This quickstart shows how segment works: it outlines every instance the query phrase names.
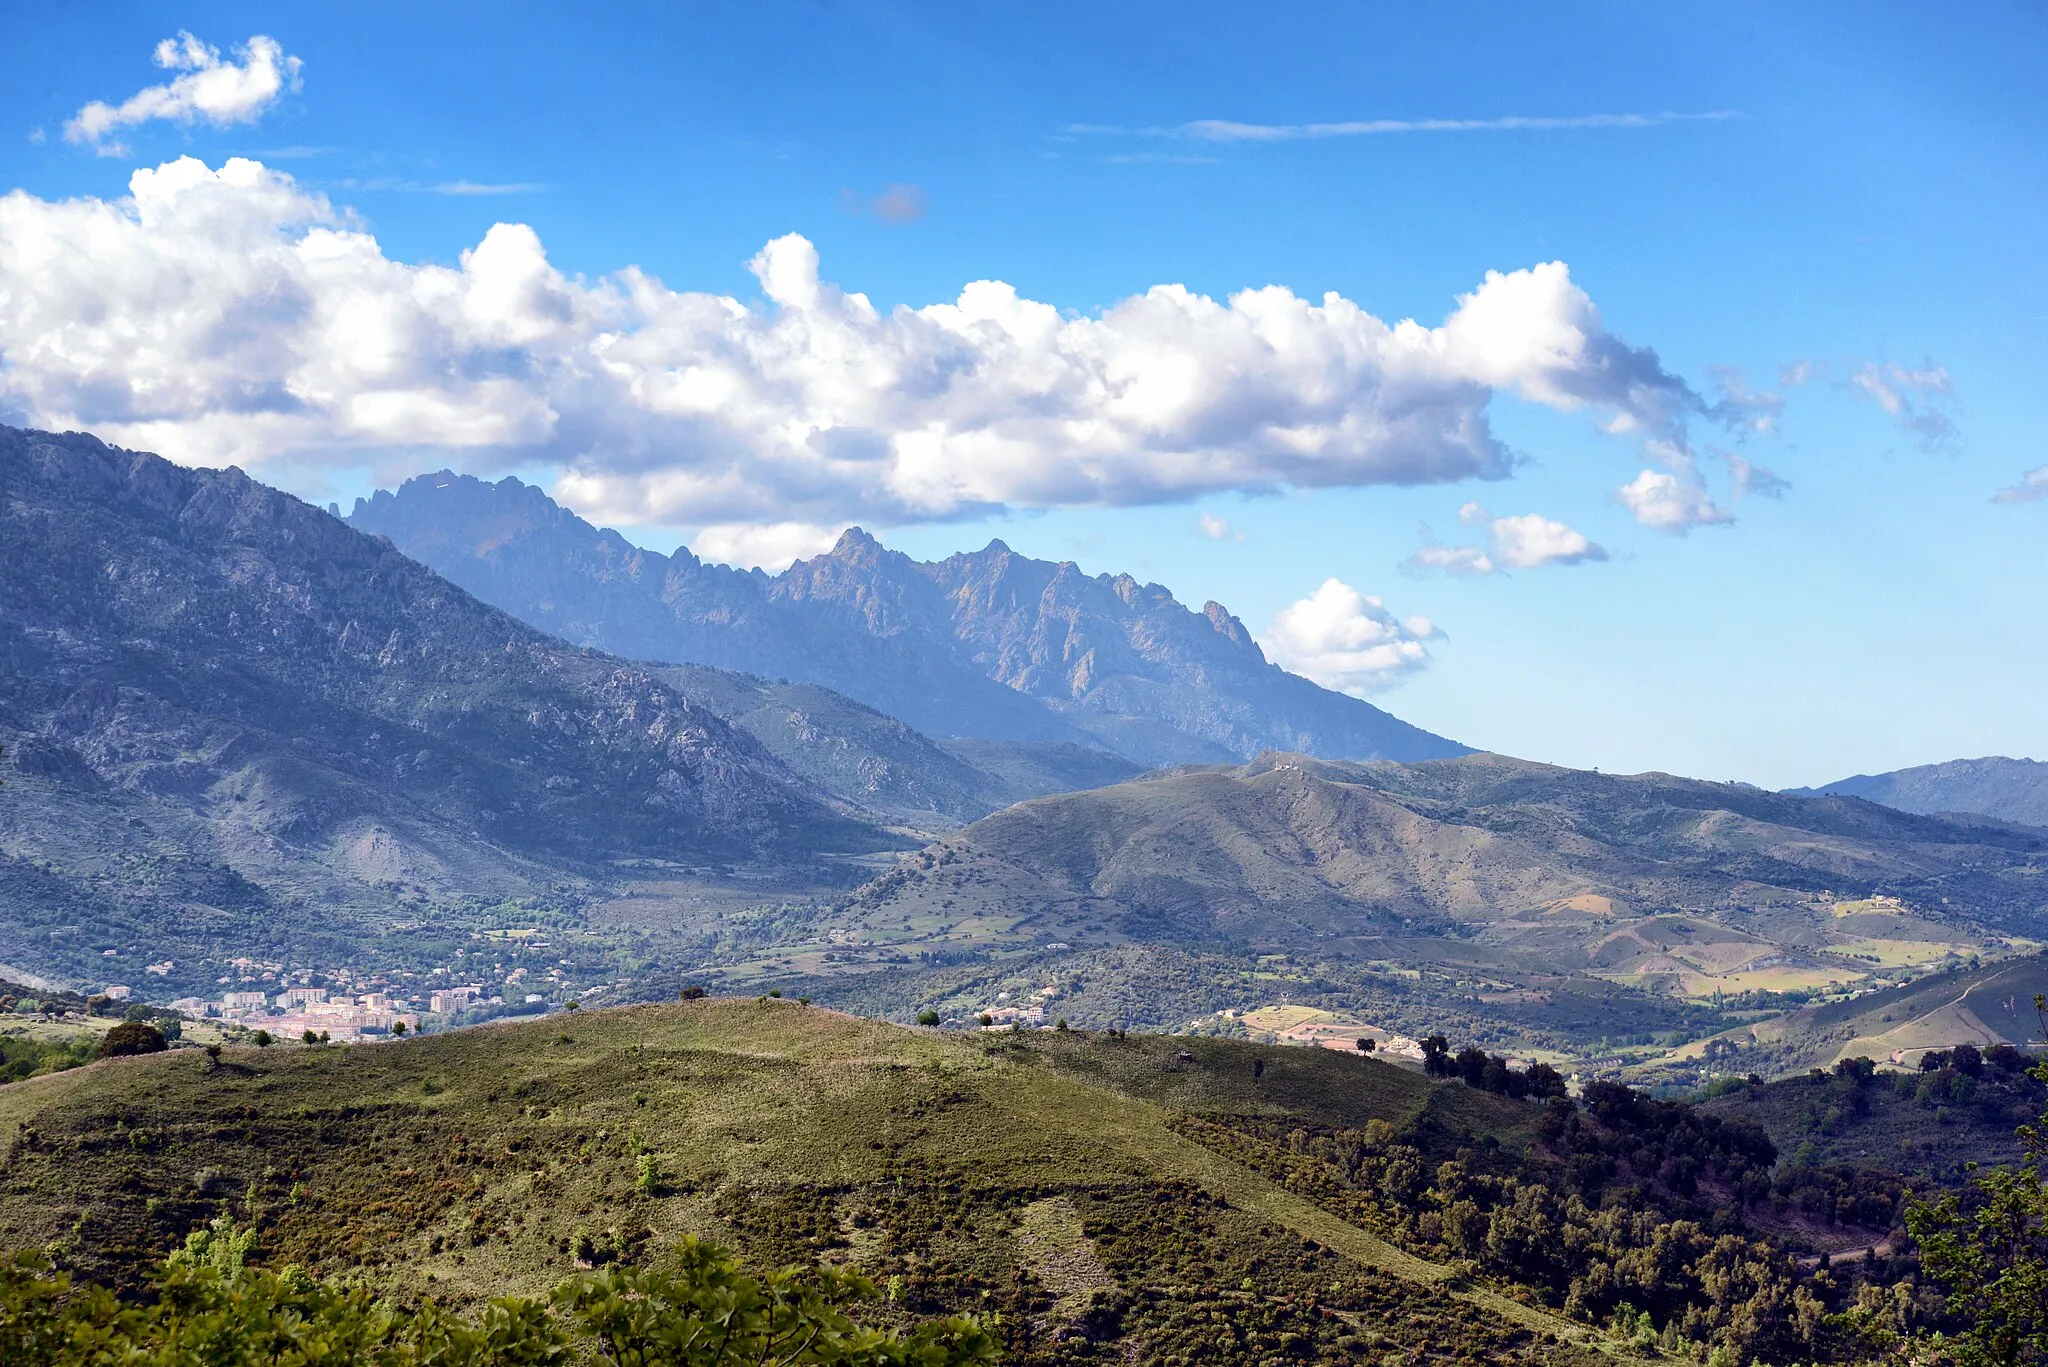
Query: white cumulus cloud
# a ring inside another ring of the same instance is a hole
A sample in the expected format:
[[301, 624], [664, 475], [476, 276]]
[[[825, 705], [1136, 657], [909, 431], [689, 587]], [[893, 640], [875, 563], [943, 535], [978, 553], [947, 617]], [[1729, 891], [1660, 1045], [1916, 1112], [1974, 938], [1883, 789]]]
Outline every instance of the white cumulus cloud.
[[1325, 581], [1314, 593], [1282, 609], [1258, 642], [1271, 661], [1325, 686], [1358, 696], [1387, 689], [1430, 663], [1426, 642], [1442, 635], [1426, 617], [1400, 619], [1386, 609], [1381, 599], [1363, 594], [1334, 577]]
[[1567, 524], [1532, 513], [1496, 518], [1477, 502], [1469, 502], [1459, 509], [1459, 522], [1484, 531], [1487, 547], [1436, 545], [1424, 528], [1425, 544], [1405, 562], [1410, 570], [1461, 575], [1488, 575], [1500, 570], [1530, 569], [1552, 564], [1570, 565], [1608, 559], [1607, 551]]
[[1492, 519], [1487, 529], [1493, 557], [1510, 569], [1527, 569], [1550, 564], [1570, 565], [1607, 559], [1607, 552], [1582, 534], [1564, 523], [1531, 513]]
[[1643, 470], [1633, 481], [1615, 489], [1615, 497], [1643, 526], [1680, 535], [1696, 526], [1728, 522], [1732, 520], [1728, 513], [1716, 505], [1709, 491], [1695, 469], [1688, 463], [1675, 470]]
[[1431, 483], [1507, 476], [1516, 459], [1489, 426], [1488, 403], [1504, 393], [1682, 450], [1684, 422], [1706, 406], [1648, 350], [1617, 339], [1562, 262], [1488, 275], [1437, 326], [1381, 320], [1348, 298], [1261, 287], [1218, 300], [1166, 283], [1084, 315], [1028, 299], [1000, 280], [971, 281], [950, 301], [886, 311], [822, 278], [812, 243], [795, 234], [770, 241], [750, 263], [765, 301], [673, 289], [634, 267], [592, 280], [563, 275], [529, 226], [499, 222], [452, 267], [394, 261], [352, 216], [278, 171], [238, 158], [217, 169], [184, 158], [133, 174], [127, 198], [47, 201], [17, 190], [0, 203], [0, 403], [45, 426], [82, 428], [189, 463], [359, 467], [382, 460], [489, 468], [552, 461], [563, 471], [556, 492], [598, 521], [687, 525], [899, 523], [993, 508], [1174, 502], [1220, 491]]
[[64, 127], [67, 141], [94, 147], [101, 155], [126, 155], [128, 150], [111, 136], [119, 130], [159, 119], [188, 125], [201, 119], [217, 127], [253, 122], [286, 91], [300, 88], [302, 63], [298, 57], [286, 55], [277, 40], [264, 35], [253, 36], [226, 61], [218, 49], [183, 30], [175, 37], [159, 42], [152, 57], [159, 68], [181, 73], [165, 84], [147, 87], [117, 105], [101, 101], [88, 102]]

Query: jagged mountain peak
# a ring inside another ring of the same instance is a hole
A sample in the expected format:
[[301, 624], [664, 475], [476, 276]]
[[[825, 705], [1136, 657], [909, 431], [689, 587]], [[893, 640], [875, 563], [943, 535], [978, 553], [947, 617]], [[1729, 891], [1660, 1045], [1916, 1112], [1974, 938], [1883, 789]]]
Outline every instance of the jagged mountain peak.
[[567, 513], [506, 532], [505, 520], [478, 510], [460, 487], [418, 479], [360, 505], [352, 522], [382, 534], [480, 596], [560, 636], [631, 657], [706, 664], [822, 684], [939, 736], [1071, 743], [1102, 747], [1144, 765], [1240, 761], [1271, 746], [1345, 759], [1421, 759], [1465, 753], [1465, 748], [1271, 665], [1240, 621], [1219, 603], [1191, 610], [1164, 586], [1124, 573], [1088, 574], [1073, 562], [1034, 559], [993, 538], [984, 548], [925, 563], [885, 546], [861, 527], [848, 527], [832, 549], [771, 576], [702, 563], [683, 550], [668, 559], [624, 549], [624, 541]]

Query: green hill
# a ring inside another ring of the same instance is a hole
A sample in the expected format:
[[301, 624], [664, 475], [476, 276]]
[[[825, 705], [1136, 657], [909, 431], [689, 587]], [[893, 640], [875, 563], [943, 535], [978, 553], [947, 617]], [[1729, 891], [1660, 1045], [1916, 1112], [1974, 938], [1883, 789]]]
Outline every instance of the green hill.
[[[1800, 1254], [1875, 1242], [1897, 1217], [1897, 1185], [1855, 1174], [1773, 1176], [1771, 1146], [1758, 1131], [1602, 1084], [1583, 1103], [1521, 1101], [1353, 1054], [1168, 1037], [914, 1030], [764, 998], [622, 1008], [343, 1049], [277, 1045], [113, 1060], [0, 1088], [0, 1246], [43, 1247], [81, 1276], [132, 1286], [158, 1257], [224, 1211], [259, 1228], [263, 1258], [457, 1303], [553, 1285], [580, 1263], [649, 1260], [686, 1232], [715, 1238], [759, 1267], [821, 1258], [856, 1265], [890, 1290], [886, 1313], [904, 1321], [967, 1309], [998, 1325], [1012, 1362], [1464, 1360], [1573, 1362], [1625, 1306], [1628, 1332], [1826, 1358], [1830, 1346], [1766, 1311], [1801, 1287]], [[1847, 1278], [1799, 1294], [1838, 1298], [1853, 1289]], [[1734, 1250], [1742, 1275], [1716, 1273]]]
[[[1575, 1328], [1485, 1289], [1452, 1287], [1447, 1268], [1411, 1256], [1177, 1133], [1171, 1119], [1185, 1105], [1314, 1118], [1333, 1124], [1496, 1121], [1511, 1104], [1378, 1063], [1288, 1051], [1254, 1079], [1233, 1045], [1153, 1039], [990, 1041], [893, 1027], [779, 1001], [622, 1009], [349, 1049], [231, 1049], [216, 1067], [195, 1050], [113, 1061], [0, 1089], [0, 1246], [54, 1246], [62, 1262], [94, 1277], [123, 1283], [224, 1207], [258, 1224], [268, 1256], [326, 1273], [365, 1269], [394, 1290], [470, 1297], [547, 1287], [572, 1271], [572, 1254], [645, 1256], [687, 1231], [714, 1236], [766, 1264], [830, 1254], [894, 1283], [906, 1312], [997, 1308], [1055, 1323], [1085, 1320], [1091, 1299], [1111, 1302], [1131, 1333], [1170, 1337], [1177, 1319], [1252, 1315], [1245, 1329], [1400, 1348], [1462, 1343], [1505, 1358], [1555, 1354]], [[1285, 1297], [1342, 1308], [1333, 1319]], [[642, 1182], [642, 1153], [660, 1176]]]

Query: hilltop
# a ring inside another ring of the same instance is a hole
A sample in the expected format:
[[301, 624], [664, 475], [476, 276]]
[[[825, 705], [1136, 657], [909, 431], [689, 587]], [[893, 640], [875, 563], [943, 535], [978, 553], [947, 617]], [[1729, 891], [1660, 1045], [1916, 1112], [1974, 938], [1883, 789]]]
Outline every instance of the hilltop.
[[[1114, 1362], [1202, 1345], [1221, 1362], [1254, 1362], [1277, 1350], [1326, 1363], [1401, 1351], [1414, 1360], [1577, 1361], [1620, 1299], [1651, 1307], [1673, 1335], [1767, 1352], [1792, 1345], [1790, 1322], [1757, 1312], [1800, 1282], [1799, 1252], [1867, 1243], [1897, 1215], [1897, 1187], [1850, 1173], [1771, 1175], [1772, 1148], [1760, 1134], [1610, 1088], [1584, 1103], [1520, 1101], [1359, 1056], [1145, 1036], [914, 1031], [769, 998], [616, 1009], [350, 1048], [229, 1048], [216, 1064], [194, 1049], [112, 1061], [0, 1088], [0, 1244], [49, 1246], [65, 1266], [119, 1285], [222, 1210], [258, 1227], [263, 1257], [463, 1302], [548, 1285], [582, 1263], [646, 1259], [685, 1231], [717, 1237], [758, 1266], [823, 1257], [861, 1268], [889, 1286], [892, 1312], [912, 1317], [970, 1308], [995, 1317], [1016, 1362]], [[1546, 1253], [1548, 1236], [1517, 1222], [1538, 1205], [1590, 1243]], [[1663, 1252], [1656, 1286], [1636, 1285], [1625, 1252], [1652, 1238]], [[1597, 1214], [1607, 1192], [1627, 1193], [1641, 1220], [1617, 1224]], [[1741, 1280], [1715, 1279], [1709, 1269], [1730, 1248], [1750, 1260]], [[1845, 1215], [1817, 1223], [1797, 1213], [1818, 1201]]]
[[1001, 542], [928, 564], [887, 549], [860, 528], [849, 529], [832, 550], [772, 576], [704, 562], [682, 547], [669, 557], [633, 546], [615, 531], [593, 527], [515, 477], [489, 483], [443, 470], [358, 502], [348, 521], [391, 542], [479, 597], [567, 640], [638, 659], [700, 663], [827, 686], [932, 735], [1000, 742], [1062, 742], [1110, 750], [1139, 766], [1243, 760], [1269, 747], [1349, 759], [1423, 759], [1464, 753], [1465, 747], [1399, 721], [1364, 701], [1325, 689], [1268, 662], [1241, 622], [1214, 601], [1191, 611], [1160, 586], [1021, 556]]
[[[1020, 1044], [904, 1030], [783, 1002], [713, 1002], [617, 1010], [434, 1036], [392, 1047], [233, 1049], [217, 1069], [195, 1050], [108, 1063], [0, 1089], [0, 1245], [57, 1245], [66, 1264], [119, 1283], [225, 1204], [262, 1228], [267, 1254], [327, 1273], [366, 1268], [388, 1287], [468, 1298], [544, 1287], [572, 1270], [575, 1252], [649, 1254], [685, 1231], [714, 1235], [764, 1264], [825, 1253], [898, 1281], [906, 1308], [981, 1308], [1035, 1293], [1047, 1312], [1078, 1321], [1113, 1297], [1115, 1316], [1145, 1334], [1305, 1289], [1348, 1311], [1334, 1326], [1388, 1347], [1470, 1343], [1515, 1358], [1578, 1330], [1484, 1290], [1458, 1290], [1444, 1267], [1408, 1255], [1175, 1132], [1174, 1102], [1285, 1116], [1293, 1102], [1324, 1123], [1486, 1120], [1505, 1103], [1364, 1060], [1276, 1059], [1257, 1082], [1228, 1045], [1145, 1040]], [[1274, 1328], [1333, 1339], [1316, 1311], [1273, 1304]], [[1201, 1243], [1123, 1248], [1116, 1238], [1140, 1231]], [[643, 1153], [662, 1176], [641, 1184]]]

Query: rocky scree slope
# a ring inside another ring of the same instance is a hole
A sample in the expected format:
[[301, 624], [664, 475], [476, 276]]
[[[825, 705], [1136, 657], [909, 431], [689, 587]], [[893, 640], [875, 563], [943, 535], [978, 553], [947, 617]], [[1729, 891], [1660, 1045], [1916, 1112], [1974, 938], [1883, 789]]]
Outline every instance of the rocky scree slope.
[[379, 534], [498, 607], [570, 640], [632, 657], [698, 663], [826, 685], [936, 736], [1082, 744], [1108, 748], [1143, 766], [1241, 760], [1272, 747], [1337, 758], [1414, 760], [1462, 754], [1466, 748], [1408, 725], [1365, 702], [1323, 688], [1268, 663], [1242, 624], [1217, 603], [1191, 612], [1162, 587], [1017, 555], [1001, 542], [931, 564], [889, 551], [856, 527], [830, 551], [775, 576], [704, 563], [684, 548], [667, 557], [633, 547], [614, 531], [596, 529], [514, 478], [492, 484], [442, 471], [357, 503], [351, 524]]

